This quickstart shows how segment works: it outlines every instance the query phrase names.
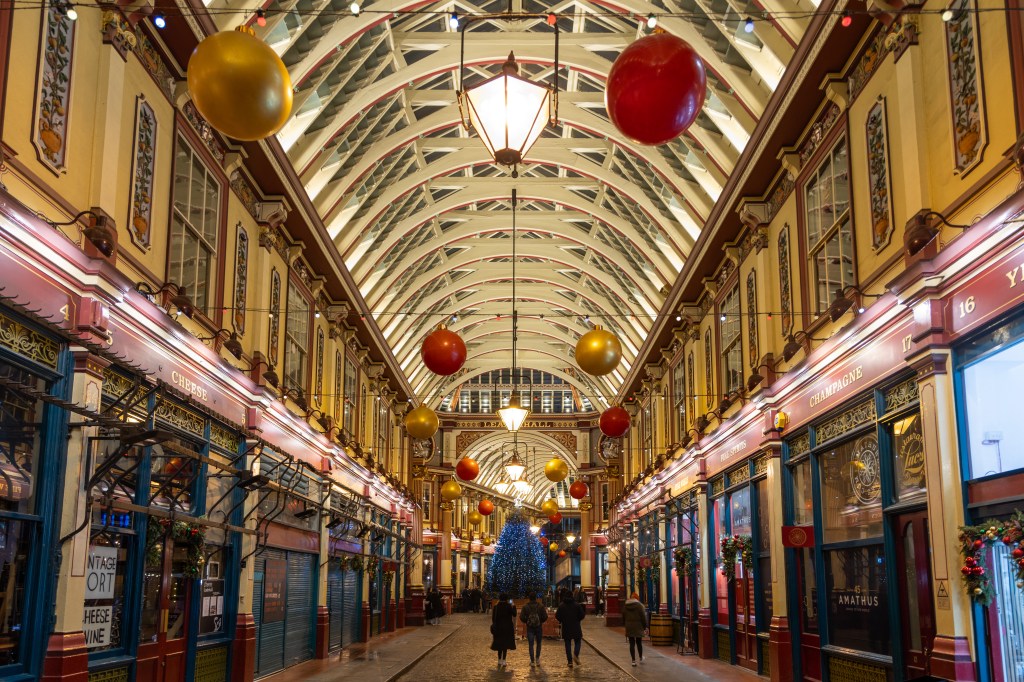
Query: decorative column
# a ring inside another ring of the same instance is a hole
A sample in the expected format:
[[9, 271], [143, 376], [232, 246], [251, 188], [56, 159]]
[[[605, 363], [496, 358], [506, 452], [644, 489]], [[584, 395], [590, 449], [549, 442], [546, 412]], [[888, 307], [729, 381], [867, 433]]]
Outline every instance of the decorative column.
[[[962, 477], [959, 459], [949, 454], [958, 452], [953, 381], [949, 371], [952, 359], [948, 349], [933, 346], [909, 360], [916, 371], [921, 413], [928, 506], [928, 522], [936, 635], [930, 659], [932, 674], [949, 680], [974, 682], [977, 678], [974, 660], [971, 601], [962, 587], [960, 569], [961, 563], [957, 541], [960, 526], [965, 525]], [[920, 306], [930, 306], [934, 319], [942, 319], [941, 301], [927, 301]], [[922, 318], [915, 310], [915, 318]]]
[[452, 511], [439, 508], [438, 509], [440, 538], [437, 563], [439, 567], [438, 582], [438, 587], [443, 595], [452, 600], [454, 593], [454, 587], [451, 582], [452, 561], [451, 556], [452, 547], [451, 543]]
[[[245, 527], [254, 531], [254, 534], [241, 534], [237, 543], [240, 556], [249, 558], [240, 566], [235, 636], [232, 643], [231, 670], [231, 682], [249, 682], [255, 678], [255, 660], [257, 633], [253, 613], [254, 594], [255, 554], [258, 539], [255, 533], [257, 526], [257, 515], [253, 511], [257, 504], [259, 495], [255, 493], [248, 495], [242, 506], [241, 515], [246, 518]], [[251, 471], [255, 460], [260, 457], [256, 441], [246, 441], [246, 448], [249, 453], [244, 460], [244, 466]], [[253, 423], [249, 427], [255, 427], [259, 424]]]
[[[88, 651], [83, 630], [83, 612], [86, 589], [86, 568], [90, 539], [89, 523], [60, 548], [62, 555], [57, 580], [54, 622], [47, 646], [41, 679], [44, 682], [63, 680], [74, 682], [88, 682]], [[89, 491], [84, 490], [84, 476], [82, 470], [90, 437], [96, 435], [97, 427], [83, 427], [69, 430], [63, 492], [62, 516], [59, 536], [64, 537], [83, 524], [87, 510], [86, 502]], [[82, 350], [74, 352], [75, 364], [71, 401], [98, 412], [101, 406], [103, 371], [110, 363]], [[73, 417], [71, 427], [84, 419]]]
[[709, 515], [709, 508], [706, 483], [699, 486], [698, 499], [698, 523], [701, 530], [699, 537], [700, 562], [697, 568], [701, 577], [698, 593], [698, 653], [701, 658], [712, 658], [714, 647], [713, 643], [714, 635], [711, 619], [710, 604], [710, 584], [715, 578], [711, 566], [711, 552], [716, 551], [709, 543], [708, 523]]
[[609, 571], [608, 585], [605, 594], [606, 615], [605, 624], [610, 627], [622, 626], [622, 616], [621, 611], [623, 587], [626, 583], [626, 546], [620, 539], [617, 549], [610, 545], [608, 553]]
[[657, 569], [659, 584], [659, 602], [657, 605], [657, 613], [662, 614], [669, 614], [668, 598], [669, 592], [669, 577], [670, 575], [669, 564], [665, 554], [665, 549], [668, 545], [667, 541], [666, 532], [667, 523], [664, 514], [659, 514], [656, 529], [658, 546], [657, 550], [660, 564]]
[[[326, 528], [326, 524], [330, 517], [321, 513], [320, 517], [320, 544], [318, 560], [318, 579], [319, 585], [317, 602], [315, 658], [327, 658], [329, 647], [329, 613], [327, 604], [328, 582], [328, 567], [330, 547], [330, 531]], [[324, 481], [329, 500], [330, 483], [329, 479]]]
[[590, 612], [593, 613], [596, 606], [596, 601], [594, 597], [594, 592], [591, 555], [593, 550], [590, 545], [591, 528], [592, 524], [590, 511], [581, 511], [581, 526], [579, 542], [580, 554], [580, 573], [581, 587], [586, 595]]
[[767, 455], [767, 488], [769, 496], [769, 531], [771, 576], [762, 576], [763, 581], [770, 582], [772, 594], [772, 614], [769, 628], [770, 674], [772, 682], [783, 682], [793, 679], [793, 666], [790, 628], [788, 622], [788, 585], [785, 567], [785, 549], [782, 536], [783, 512], [781, 444], [777, 437], [762, 445]]
[[[423, 567], [424, 555], [421, 550], [418, 554], [410, 544], [406, 544], [405, 556], [407, 561], [412, 561], [407, 566], [407, 571], [405, 600], [405, 624], [409, 626], [421, 626], [425, 624], [425, 611], [424, 607], [425, 591], [423, 583]], [[420, 544], [423, 540], [422, 509], [416, 506], [409, 538], [415, 537], [418, 531]], [[421, 493], [418, 499], [422, 499]], [[423, 485], [422, 480], [419, 485]]]

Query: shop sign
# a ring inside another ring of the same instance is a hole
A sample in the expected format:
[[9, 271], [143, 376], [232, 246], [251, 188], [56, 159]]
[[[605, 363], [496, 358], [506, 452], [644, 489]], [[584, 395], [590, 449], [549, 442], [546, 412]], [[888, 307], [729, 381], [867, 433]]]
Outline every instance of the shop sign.
[[813, 526], [808, 525], [804, 526], [782, 526], [782, 534], [783, 546], [789, 548], [809, 548], [815, 545]]
[[875, 590], [858, 589], [846, 590], [836, 589], [831, 592], [832, 612], [836, 614], [874, 614], [882, 604], [882, 600], [879, 591]]
[[85, 599], [89, 600], [112, 599], [114, 590], [118, 558], [118, 548], [112, 547], [90, 546], [87, 564], [86, 585]]
[[764, 439], [764, 433], [767, 429], [765, 415], [755, 415], [751, 423], [741, 431], [712, 449], [706, 458], [706, 470], [709, 477], [745, 458], [757, 450]]
[[936, 608], [943, 610], [951, 610], [950, 597], [948, 586], [948, 581], [940, 579], [937, 582]]
[[223, 627], [224, 601], [224, 579], [207, 579], [202, 582], [201, 632], [220, 632]]
[[265, 563], [264, 576], [262, 622], [266, 623], [283, 621], [285, 617], [285, 601], [287, 574], [287, 561], [280, 559], [267, 559]]
[[1024, 246], [1020, 246], [1010, 253], [950, 297], [946, 306], [947, 328], [954, 335], [960, 334], [1003, 312], [1024, 299]]
[[792, 401], [788, 401], [784, 408], [790, 417], [791, 425], [798, 425], [815, 415], [830, 410], [857, 393], [872, 386], [897, 368], [905, 366], [906, 340], [911, 331], [912, 318], [908, 318], [901, 323], [896, 324], [877, 338], [872, 338], [848, 360], [826, 370], [823, 377], [796, 394]]
[[113, 617], [113, 606], [94, 606], [85, 608], [83, 619], [83, 630], [87, 648], [101, 647], [109, 645]]
[[78, 310], [81, 300], [80, 296], [66, 291], [56, 282], [47, 279], [27, 269], [25, 265], [0, 252], [0, 269], [4, 274], [4, 295], [13, 297], [16, 301], [30, 303], [32, 308], [38, 309], [40, 315], [53, 321], [55, 325], [72, 331], [78, 322]]

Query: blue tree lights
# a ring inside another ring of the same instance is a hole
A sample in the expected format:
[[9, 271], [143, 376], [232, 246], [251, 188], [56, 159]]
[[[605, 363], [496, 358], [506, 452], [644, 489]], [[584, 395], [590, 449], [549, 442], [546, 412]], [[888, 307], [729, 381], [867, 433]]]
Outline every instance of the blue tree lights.
[[541, 592], [546, 584], [546, 568], [545, 553], [540, 543], [530, 530], [529, 523], [522, 514], [516, 514], [508, 519], [502, 530], [487, 574], [486, 585], [488, 590], [492, 595], [506, 591], [511, 597], [521, 597], [531, 590]]

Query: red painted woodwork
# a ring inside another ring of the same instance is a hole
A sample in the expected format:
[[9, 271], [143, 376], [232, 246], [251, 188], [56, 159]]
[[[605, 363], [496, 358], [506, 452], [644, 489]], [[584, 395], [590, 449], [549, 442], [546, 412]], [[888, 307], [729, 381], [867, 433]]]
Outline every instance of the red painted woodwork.
[[620, 590], [616, 590], [608, 589], [605, 594], [606, 604], [606, 610], [605, 625], [611, 627], [617, 627], [622, 625], [621, 600]]
[[774, 682], [784, 682], [794, 679], [791, 639], [791, 633], [788, 626], [788, 619], [784, 616], [773, 616], [769, 629], [770, 679]]
[[[798, 623], [800, 627], [799, 640], [801, 679], [807, 682], [819, 682], [822, 678], [822, 670], [820, 646], [820, 636], [815, 632], [809, 632], [808, 624], [805, 620], [805, 608], [802, 604], [799, 609]], [[801, 601], [807, 598], [807, 591], [805, 587], [805, 571], [804, 567], [805, 555], [809, 550], [802, 550], [797, 552], [796, 561], [796, 589]]]
[[758, 645], [754, 612], [754, 589], [753, 578], [747, 574], [746, 567], [741, 564], [739, 568], [739, 575], [732, 581], [735, 600], [735, 636], [736, 648], [735, 652], [737, 664], [757, 672]]
[[255, 678], [256, 629], [253, 615], [249, 613], [241, 613], [237, 615], [235, 635], [232, 645], [231, 670], [231, 682], [249, 682]]
[[713, 657], [714, 653], [714, 630], [711, 621], [711, 612], [709, 608], [701, 608], [698, 615], [698, 657], [705, 659], [709, 659]]
[[327, 606], [317, 606], [316, 627], [315, 658], [323, 659], [328, 657], [329, 647], [329, 612]]
[[396, 619], [396, 625], [397, 629], [402, 629], [406, 627], [406, 599], [402, 599], [397, 602], [396, 610], [397, 614]]
[[[927, 512], [920, 511], [899, 516], [895, 519], [898, 567], [901, 579], [898, 589], [902, 624], [902, 641], [905, 678], [911, 679], [925, 675], [930, 669], [928, 660], [936, 633], [931, 574], [929, 543], [927, 531]], [[910, 633], [911, 609], [915, 612], [916, 620], [919, 624], [919, 633]], [[912, 636], [919, 636], [920, 646], [913, 643]], [[909, 553], [908, 544], [912, 545]]]
[[397, 606], [395, 600], [391, 600], [388, 602], [387, 615], [387, 620], [386, 631], [391, 632], [395, 631], [397, 626]]
[[[184, 595], [179, 595], [180, 603], [186, 605], [180, 615], [181, 623], [171, 623], [171, 605], [172, 581], [176, 579], [172, 573], [175, 553], [175, 543], [169, 537], [164, 544], [162, 573], [157, 602], [160, 612], [155, 641], [140, 642], [137, 651], [136, 678], [155, 682], [184, 682], [186, 669], [186, 649], [192, 625], [189, 620], [191, 596], [194, 580], [183, 579]], [[177, 636], [169, 637], [172, 626], [177, 628]]]
[[371, 632], [372, 616], [370, 606], [368, 602], [362, 602], [361, 618], [362, 622], [361, 633], [361, 637], [360, 641], [365, 643], [369, 641]]
[[88, 653], [83, 632], [79, 631], [71, 633], [55, 633], [50, 636], [44, 661], [41, 682], [54, 682], [58, 680], [68, 682], [88, 682]]
[[939, 635], [935, 637], [931, 658], [931, 675], [958, 682], [974, 682], [978, 679], [975, 665], [971, 658], [971, 653], [969, 643], [965, 637], [954, 637]]
[[420, 626], [425, 625], [425, 616], [424, 603], [425, 595], [421, 587], [416, 589], [410, 590], [409, 595], [405, 600], [405, 623], [409, 626]]

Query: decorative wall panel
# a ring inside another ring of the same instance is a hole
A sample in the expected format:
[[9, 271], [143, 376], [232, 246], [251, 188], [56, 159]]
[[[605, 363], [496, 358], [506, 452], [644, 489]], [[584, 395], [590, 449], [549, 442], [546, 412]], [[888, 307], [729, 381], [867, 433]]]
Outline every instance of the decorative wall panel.
[[157, 131], [157, 124], [155, 112], [143, 96], [139, 96], [137, 100], [133, 155], [131, 200], [128, 219], [128, 230], [132, 242], [144, 249], [148, 249], [150, 245], [150, 230], [152, 219], [152, 207]]
[[236, 227], [236, 265], [234, 293], [234, 309], [232, 317], [233, 328], [239, 336], [244, 335], [246, 317], [248, 261], [249, 255], [249, 238], [240, 221]]
[[71, 81], [76, 23], [67, 17], [62, 5], [44, 3], [38, 92], [36, 104], [37, 112], [34, 124], [33, 143], [37, 150], [41, 162], [56, 174], [60, 174], [66, 168], [67, 140], [71, 94]]
[[790, 266], [789, 235], [789, 226], [787, 222], [783, 227], [779, 235], [778, 242], [780, 298], [782, 331], [783, 335], [787, 336], [792, 333], [793, 325], [793, 309]]
[[314, 397], [317, 402], [322, 404], [323, 394], [323, 381], [324, 367], [325, 345], [325, 334], [321, 327], [317, 332], [316, 376], [314, 377], [315, 383], [315, 393]]
[[953, 133], [952, 137], [953, 145], [954, 167], [957, 173], [965, 173], [981, 161], [981, 153], [987, 142], [983, 106], [982, 76], [979, 49], [979, 34], [975, 4], [969, 0], [955, 0], [947, 7], [954, 12], [953, 18], [944, 24], [946, 35], [946, 45]]
[[887, 138], [886, 102], [882, 99], [876, 102], [869, 111], [865, 122], [866, 134], [868, 170], [868, 182], [872, 230], [872, 246], [875, 251], [879, 251], [889, 244], [893, 230], [889, 154]]
[[757, 311], [757, 292], [756, 275], [753, 270], [748, 274], [746, 287], [747, 299], [748, 339], [748, 360], [751, 368], [756, 368], [759, 364], [758, 324]]
[[705, 373], [705, 379], [706, 405], [710, 408], [713, 403], [712, 372], [712, 354], [711, 333], [710, 329], [706, 329], [704, 337], [704, 351]]
[[278, 352], [280, 320], [281, 286], [281, 282], [279, 274], [276, 269], [272, 269], [271, 282], [270, 317], [268, 353], [271, 363], [276, 366], [278, 363]]

